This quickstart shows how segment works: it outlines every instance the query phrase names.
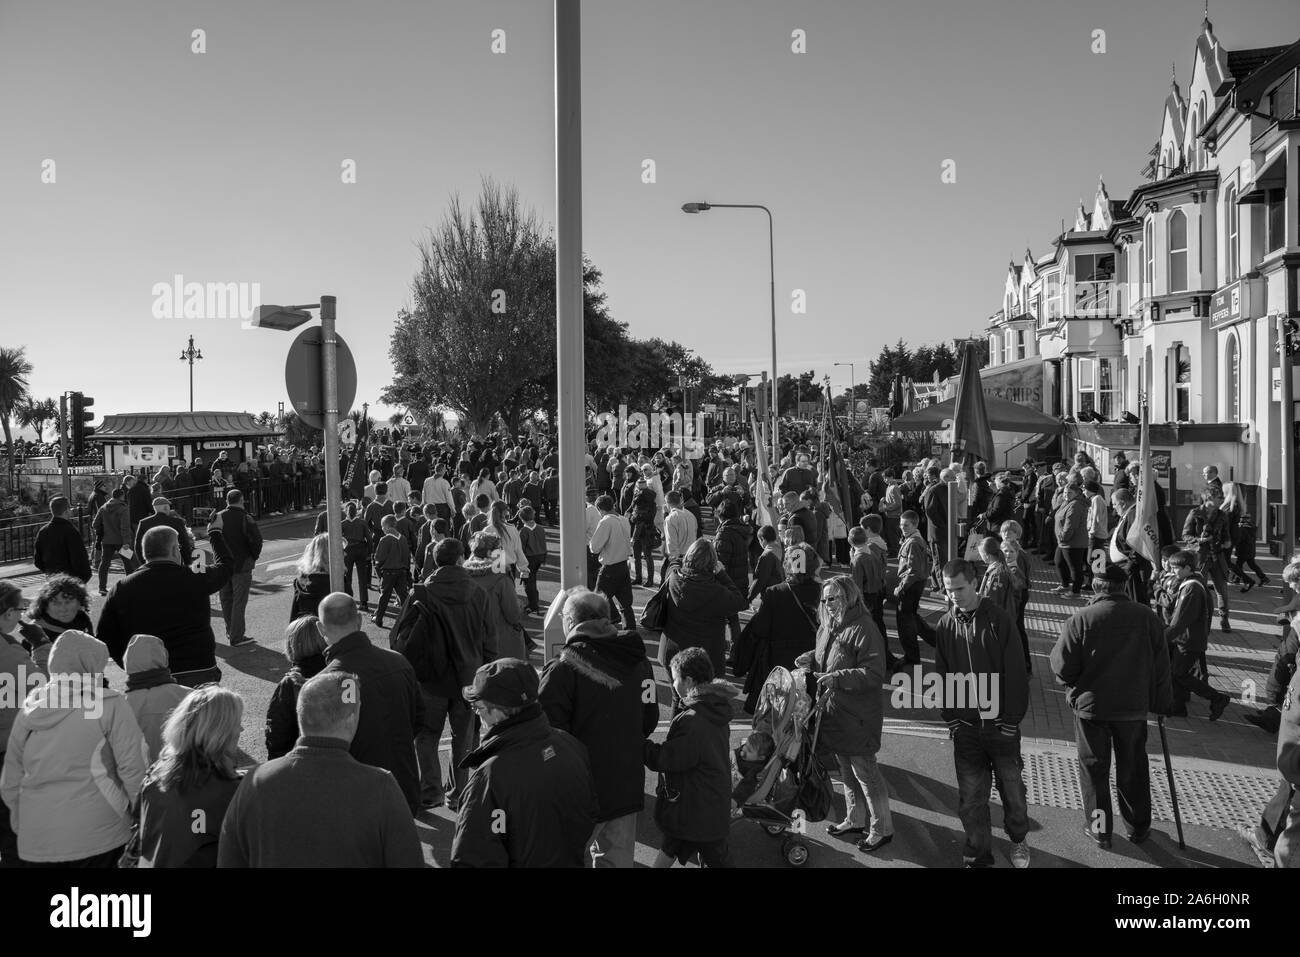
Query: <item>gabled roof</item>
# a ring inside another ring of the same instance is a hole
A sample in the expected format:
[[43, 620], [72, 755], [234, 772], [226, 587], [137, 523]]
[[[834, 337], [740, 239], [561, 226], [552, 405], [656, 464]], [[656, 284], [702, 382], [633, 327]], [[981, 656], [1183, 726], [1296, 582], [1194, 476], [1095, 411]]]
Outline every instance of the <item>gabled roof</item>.
[[1247, 77], [1275, 57], [1288, 49], [1287, 45], [1236, 51], [1228, 51], [1227, 56], [1228, 69], [1234, 78], [1239, 82]]
[[125, 413], [105, 416], [102, 425], [96, 428], [93, 439], [178, 439], [228, 437], [266, 437], [284, 434], [282, 429], [258, 425], [251, 414], [245, 413], [207, 411], [202, 412], [154, 413]]

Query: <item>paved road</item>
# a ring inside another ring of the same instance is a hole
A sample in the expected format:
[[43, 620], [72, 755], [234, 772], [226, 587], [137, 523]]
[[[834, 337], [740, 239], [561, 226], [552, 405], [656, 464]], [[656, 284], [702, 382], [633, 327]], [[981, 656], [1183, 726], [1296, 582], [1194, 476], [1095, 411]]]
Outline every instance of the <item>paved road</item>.
[[[1046, 564], [1035, 568], [1035, 591], [1028, 615], [1035, 666], [1030, 714], [1024, 723], [1026, 772], [1033, 823], [1034, 866], [1135, 866], [1168, 867], [1244, 866], [1258, 862], [1232, 830], [1251, 821], [1271, 790], [1273, 741], [1241, 720], [1237, 706], [1213, 726], [1198, 716], [1168, 721], [1188, 846], [1186, 853], [1177, 848], [1155, 724], [1151, 729], [1149, 746], [1158, 837], [1140, 849], [1117, 837], [1113, 852], [1098, 851], [1083, 832], [1069, 711], [1049, 673], [1046, 658], [1059, 625], [1080, 603], [1048, 596], [1045, 589], [1055, 583]], [[827, 836], [824, 823], [807, 825], [813, 866], [958, 866], [961, 828], [955, 815], [956, 795], [950, 748], [936, 714], [919, 709], [889, 707], [881, 761], [893, 798], [897, 836], [892, 844], [870, 860], [848, 842]], [[311, 534], [313, 514], [268, 526], [249, 607], [247, 631], [258, 643], [235, 650], [226, 645], [217, 600], [212, 611], [224, 684], [241, 694], [247, 705], [241, 747], [250, 762], [265, 760], [264, 721], [269, 693], [288, 666], [283, 654], [294, 564]], [[1230, 636], [1216, 631], [1209, 664], [1217, 685], [1240, 696], [1242, 680], [1261, 680], [1276, 640], [1267, 598], [1255, 592], [1234, 615], [1237, 630]], [[780, 866], [780, 841], [747, 821], [733, 826], [734, 860], [740, 866]], [[454, 827], [452, 817], [441, 809], [422, 816], [420, 828], [430, 863], [445, 864]], [[637, 860], [649, 864], [659, 840], [648, 811], [641, 821]], [[555, 565], [543, 569], [538, 582], [544, 604], [558, 588]], [[737, 707], [733, 746], [743, 734], [748, 722]], [[659, 695], [665, 729], [671, 701], [665, 684]], [[366, 621], [365, 626], [372, 639], [386, 646], [386, 635]], [[16, 578], [30, 592], [40, 586], [38, 575]], [[999, 833], [997, 854], [1005, 867], [1006, 838]], [[942, 607], [930, 597], [925, 604], [932, 618]], [[843, 816], [839, 785], [833, 821]], [[650, 596], [649, 589], [636, 589], [638, 606]], [[92, 596], [92, 618], [97, 618], [102, 599]], [[647, 774], [646, 797], [652, 802], [654, 779]], [[125, 678], [113, 668], [109, 679], [120, 687]], [[558, 554], [558, 535], [550, 529], [552, 555]], [[541, 619], [525, 619], [532, 632], [540, 631]], [[652, 655], [656, 644], [651, 636], [646, 644]], [[1280, 568], [1265, 567], [1272, 577]]]

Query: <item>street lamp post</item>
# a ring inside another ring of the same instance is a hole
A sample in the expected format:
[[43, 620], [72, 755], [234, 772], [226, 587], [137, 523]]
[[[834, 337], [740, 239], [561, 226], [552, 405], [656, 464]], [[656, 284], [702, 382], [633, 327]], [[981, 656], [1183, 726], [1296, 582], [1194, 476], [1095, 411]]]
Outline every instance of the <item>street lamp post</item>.
[[180, 361], [188, 361], [189, 367], [189, 407], [190, 413], [194, 411], [193, 371], [194, 361], [203, 359], [201, 351], [195, 348], [194, 337], [190, 335], [188, 341], [188, 347], [180, 353]]
[[342, 509], [341, 476], [339, 466], [340, 442], [338, 432], [339, 407], [336, 323], [336, 296], [321, 296], [319, 303], [281, 307], [272, 305], [260, 306], [254, 326], [288, 332], [311, 319], [310, 310], [319, 309], [321, 321], [321, 368], [323, 437], [325, 454], [326, 512], [330, 585], [331, 591], [341, 591], [343, 586]]
[[850, 369], [851, 381], [851, 385], [849, 393], [849, 400], [846, 406], [846, 420], [850, 423], [855, 422], [854, 413], [854, 401], [856, 397], [855, 372], [855, 363], [837, 362], [833, 366], [848, 366]]
[[766, 206], [759, 204], [726, 204], [702, 202], [688, 202], [681, 207], [684, 213], [695, 214], [717, 208], [758, 209], [762, 210], [767, 214], [769, 221], [769, 250], [771, 329], [771, 419], [772, 431], [771, 440], [772, 456], [771, 461], [775, 464], [779, 459], [779, 428], [775, 292], [774, 267], [774, 231], [772, 213]]

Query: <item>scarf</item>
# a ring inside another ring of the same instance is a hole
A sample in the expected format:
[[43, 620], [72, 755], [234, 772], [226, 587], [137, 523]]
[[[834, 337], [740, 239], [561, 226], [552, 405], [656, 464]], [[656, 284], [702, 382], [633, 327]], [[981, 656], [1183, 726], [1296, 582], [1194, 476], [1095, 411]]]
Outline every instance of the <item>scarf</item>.
[[975, 620], [979, 605], [975, 609], [969, 612], [965, 611], [958, 606], [954, 604], [952, 608], [952, 613], [956, 621], [964, 625], [969, 625]]
[[148, 689], [169, 684], [176, 683], [168, 666], [163, 666], [157, 668], [134, 672], [128, 674], [126, 688], [128, 692]]

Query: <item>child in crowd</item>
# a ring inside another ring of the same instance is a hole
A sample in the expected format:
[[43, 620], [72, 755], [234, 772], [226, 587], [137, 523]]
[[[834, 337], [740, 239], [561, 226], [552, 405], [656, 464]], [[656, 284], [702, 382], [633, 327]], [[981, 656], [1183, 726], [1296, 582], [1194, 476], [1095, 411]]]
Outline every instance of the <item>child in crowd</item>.
[[783, 565], [784, 550], [778, 538], [776, 527], [765, 525], [759, 529], [758, 538], [762, 550], [755, 567], [753, 582], [748, 596], [751, 602], [762, 594], [764, 590], [784, 581], [785, 577]]
[[396, 518], [392, 515], [384, 515], [381, 521], [382, 536], [374, 554], [374, 562], [381, 579], [381, 592], [375, 615], [372, 620], [375, 625], [381, 627], [392, 593], [396, 590], [400, 605], [405, 602], [409, 590], [410, 552], [406, 537], [399, 531]]
[[1028, 647], [1027, 632], [1025, 621], [1025, 614], [1031, 588], [1031, 567], [1027, 552], [1022, 546], [1022, 526], [1016, 520], [1006, 520], [1000, 527], [999, 531], [1003, 542], [1002, 551], [1008, 567], [1012, 571], [1018, 591], [1017, 610], [1017, 624], [1024, 643]]
[[732, 751], [732, 809], [737, 809], [758, 789], [760, 776], [775, 750], [775, 742], [770, 734], [760, 731], [754, 731], [748, 736], [739, 748]]
[[[886, 561], [887, 547], [878, 533], [883, 526], [881, 515], [873, 514], [864, 517], [863, 524], [850, 530], [848, 539], [852, 552], [850, 566], [853, 579], [861, 591], [865, 604], [888, 647], [888, 640], [884, 614]], [[888, 664], [892, 670], [893, 659], [891, 655]]]
[[535, 521], [535, 510], [529, 505], [524, 505], [519, 510], [519, 518], [524, 522], [519, 531], [523, 553], [527, 564], [523, 582], [527, 601], [527, 612], [531, 615], [541, 615], [537, 585], [537, 573], [547, 559], [548, 547], [545, 532]]
[[1181, 545], [1169, 545], [1161, 549], [1161, 558], [1162, 568], [1160, 573], [1152, 578], [1152, 606], [1160, 615], [1165, 624], [1169, 624], [1176, 601], [1179, 587], [1178, 576], [1171, 566], [1170, 559], [1181, 552]]
[[[1014, 578], [1002, 551], [1002, 542], [998, 536], [986, 536], [980, 543], [981, 560], [986, 564], [979, 590], [981, 596], [990, 599], [1013, 623], [1017, 618], [1018, 592]], [[1022, 642], [1027, 670], [1032, 670], [1027, 642], [1022, 633]]]

